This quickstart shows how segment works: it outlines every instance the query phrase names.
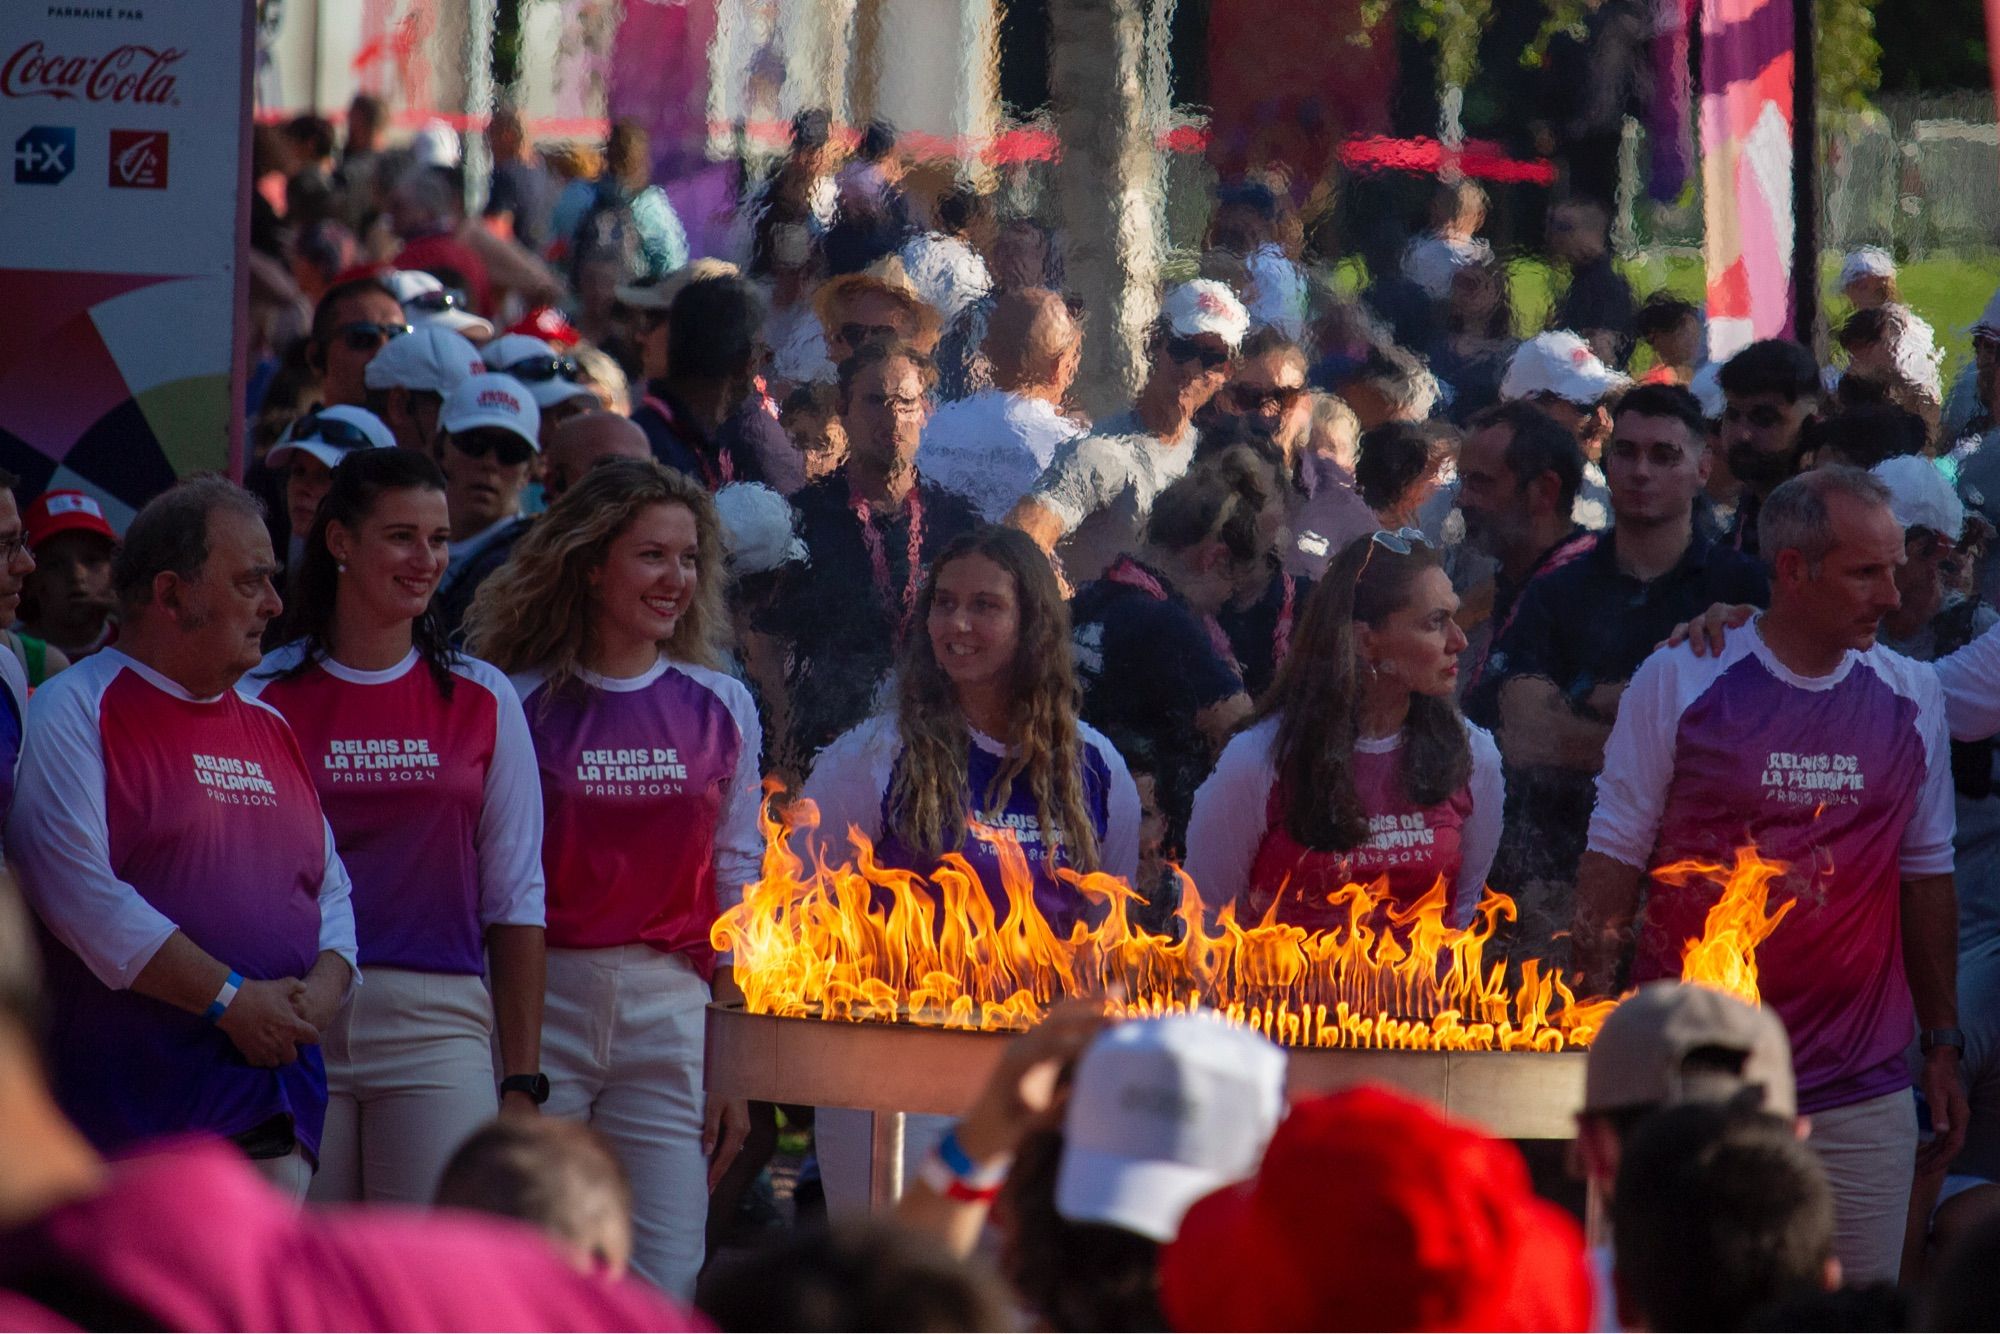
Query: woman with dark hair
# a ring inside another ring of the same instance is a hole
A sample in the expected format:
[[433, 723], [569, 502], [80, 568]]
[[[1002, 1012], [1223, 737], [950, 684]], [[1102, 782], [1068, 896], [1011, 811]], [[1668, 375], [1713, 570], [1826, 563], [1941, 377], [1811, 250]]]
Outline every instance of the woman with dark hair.
[[548, 887], [548, 978], [543, 1046], [549, 1078], [547, 1112], [587, 1121], [611, 1142], [634, 1184], [634, 1269], [671, 1295], [689, 1296], [703, 1258], [708, 1193], [738, 1150], [747, 1127], [747, 1107], [703, 1096], [704, 1011], [711, 998], [741, 1000], [729, 970], [709, 944], [713, 922], [760, 875], [760, 726], [749, 690], [721, 668], [727, 629], [723, 535], [715, 504], [699, 482], [650, 460], [602, 461], [564, 492], [475, 596], [467, 624], [469, 646], [510, 674], [526, 709], [547, 817], [541, 857]]
[[[352, 879], [360, 962], [368, 973], [325, 1037], [330, 1106], [311, 1199], [428, 1203], [450, 1154], [500, 1107], [532, 1112], [537, 1088], [544, 965], [540, 795], [526, 722], [514, 691], [501, 673], [450, 648], [432, 603], [445, 564], [449, 530], [442, 474], [429, 458], [405, 450], [354, 451], [336, 467], [305, 541], [293, 597], [289, 640], [239, 687], [284, 715], [305, 754], [340, 855]], [[502, 1079], [496, 1101], [495, 1028]]]
[[1308, 600], [1294, 645], [1248, 728], [1232, 740], [1195, 798], [1186, 869], [1209, 904], [1236, 903], [1238, 921], [1255, 921], [1274, 911], [1277, 921], [1323, 930], [1348, 921], [1348, 910], [1328, 901], [1342, 886], [1386, 880], [1386, 903], [1406, 909], [1443, 880], [1449, 919], [1461, 925], [1471, 919], [1500, 836], [1504, 792], [1499, 754], [1488, 732], [1465, 723], [1454, 702], [1458, 656], [1467, 642], [1452, 616], [1459, 605], [1437, 551], [1412, 529], [1378, 532], [1348, 544]]

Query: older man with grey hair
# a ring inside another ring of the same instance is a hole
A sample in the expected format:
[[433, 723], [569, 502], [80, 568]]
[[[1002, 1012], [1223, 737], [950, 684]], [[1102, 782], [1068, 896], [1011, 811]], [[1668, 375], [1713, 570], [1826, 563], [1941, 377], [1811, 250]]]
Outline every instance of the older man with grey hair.
[[[1608, 745], [1578, 885], [1572, 943], [1584, 993], [1611, 994], [1628, 962], [1632, 983], [1679, 976], [1685, 942], [1698, 936], [1732, 869], [1743, 871], [1752, 855], [1778, 867], [1768, 885], [1776, 926], [1756, 952], [1762, 998], [1783, 1018], [1795, 1044], [1798, 1102], [1836, 1194], [1839, 1260], [1855, 1282], [1896, 1279], [1914, 1166], [1946, 1163], [1966, 1137], [1967, 1105], [1959, 1069], [1952, 789], [1944, 697], [1933, 671], [1876, 644], [1878, 625], [1898, 604], [1896, 570], [1904, 558], [1904, 538], [1881, 480], [1838, 466], [1793, 477], [1770, 494], [1760, 517], [1772, 588], [1770, 609], [1728, 634], [1719, 653], [1655, 652], [1626, 688]], [[1914, 1031], [1925, 1052], [1919, 1081], [1936, 1135], [1919, 1153], [1916, 1108], [1905, 1050]]]

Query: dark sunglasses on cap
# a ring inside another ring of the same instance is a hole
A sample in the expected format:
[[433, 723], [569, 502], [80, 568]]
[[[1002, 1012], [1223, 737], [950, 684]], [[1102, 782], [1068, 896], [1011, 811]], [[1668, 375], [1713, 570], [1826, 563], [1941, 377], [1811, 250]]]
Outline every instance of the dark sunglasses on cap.
[[490, 429], [484, 429], [449, 436], [452, 446], [471, 459], [483, 459], [490, 451], [502, 466], [511, 467], [528, 463], [536, 451], [527, 441], [509, 432]]
[[455, 290], [448, 289], [422, 293], [402, 303], [406, 311], [416, 311], [428, 314], [440, 314], [450, 311], [468, 309], [464, 294]]
[[573, 382], [579, 378], [582, 370], [573, 358], [558, 356], [532, 357], [508, 366], [495, 368], [499, 372], [526, 383], [543, 383], [558, 379]]
[[1168, 357], [1179, 364], [1198, 360], [1204, 370], [1213, 370], [1228, 364], [1232, 356], [1227, 350], [1183, 336], [1170, 336], [1165, 343], [1165, 351]]
[[389, 340], [410, 333], [413, 327], [405, 323], [354, 322], [338, 326], [333, 331], [334, 335], [340, 337], [349, 351], [362, 352], [377, 350]]
[[1306, 387], [1302, 385], [1258, 389], [1247, 386], [1230, 386], [1227, 391], [1229, 402], [1236, 412], [1247, 415], [1273, 413], [1281, 414], [1291, 409], [1307, 392]]
[[288, 444], [311, 440], [316, 440], [343, 450], [375, 448], [376, 444], [362, 429], [350, 422], [317, 413], [310, 413], [297, 421], [282, 442]]
[[894, 326], [876, 324], [872, 325], [850, 322], [839, 325], [838, 334], [840, 339], [849, 346], [857, 349], [870, 343], [895, 341], [899, 336], [899, 330]]

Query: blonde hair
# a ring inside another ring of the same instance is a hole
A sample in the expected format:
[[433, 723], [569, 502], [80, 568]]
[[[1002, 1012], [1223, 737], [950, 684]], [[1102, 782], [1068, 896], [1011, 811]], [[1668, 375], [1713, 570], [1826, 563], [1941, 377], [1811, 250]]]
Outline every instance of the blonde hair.
[[605, 564], [611, 546], [649, 506], [678, 504], [694, 515], [697, 533], [697, 580], [694, 598], [661, 648], [672, 659], [711, 668], [721, 667], [727, 629], [725, 552], [719, 518], [711, 497], [697, 482], [652, 460], [617, 459], [602, 462], [573, 484], [518, 542], [509, 560], [477, 589], [466, 621], [467, 650], [508, 673], [546, 671], [553, 691], [578, 678], [591, 631], [594, 604], [588, 577]]

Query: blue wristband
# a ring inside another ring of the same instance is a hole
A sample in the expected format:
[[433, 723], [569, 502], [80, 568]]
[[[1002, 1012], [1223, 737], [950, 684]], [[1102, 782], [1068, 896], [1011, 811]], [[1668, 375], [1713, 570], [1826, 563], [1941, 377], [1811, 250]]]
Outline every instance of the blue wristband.
[[978, 1169], [960, 1143], [954, 1125], [936, 1145], [936, 1154], [953, 1175], [963, 1180], [970, 1180], [978, 1174]]
[[211, 1023], [218, 1022], [224, 1014], [245, 981], [240, 974], [233, 970], [229, 974], [218, 995], [210, 1004], [204, 1012], [204, 1018]]

